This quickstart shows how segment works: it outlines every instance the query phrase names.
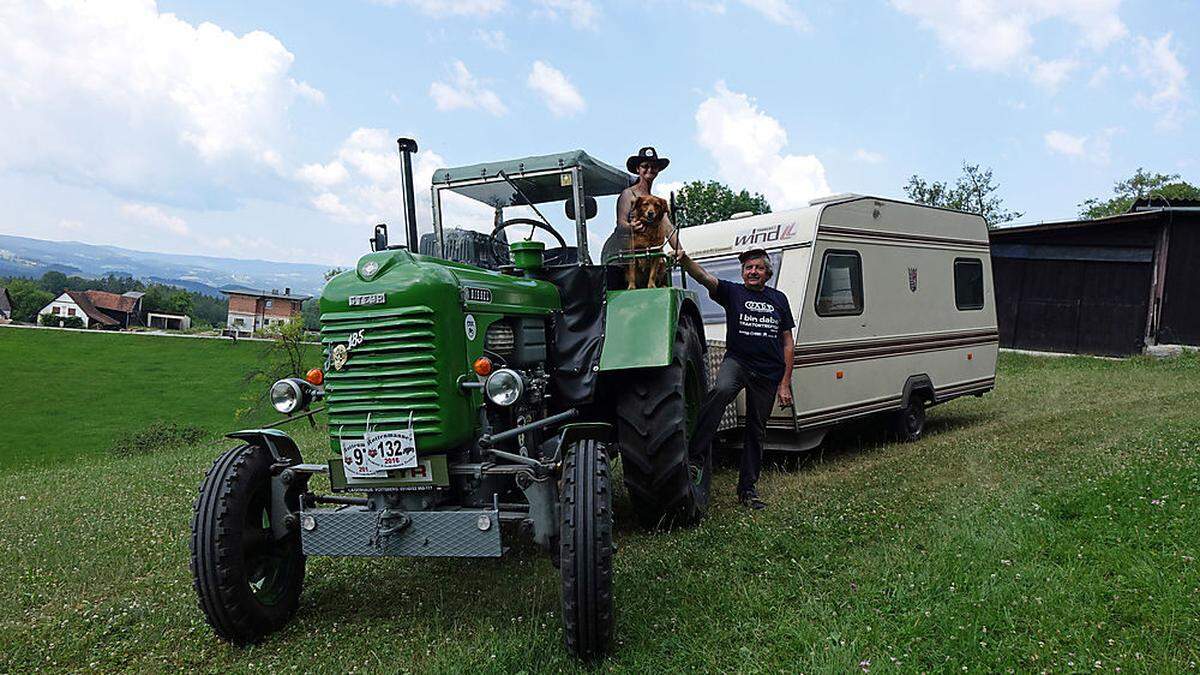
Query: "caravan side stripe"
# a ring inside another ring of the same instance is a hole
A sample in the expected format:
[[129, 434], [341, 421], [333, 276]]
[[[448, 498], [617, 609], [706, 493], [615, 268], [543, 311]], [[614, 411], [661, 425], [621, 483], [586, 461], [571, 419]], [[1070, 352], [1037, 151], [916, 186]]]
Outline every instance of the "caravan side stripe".
[[809, 367], [827, 364], [870, 359], [973, 346], [986, 346], [998, 343], [998, 331], [992, 328], [972, 331], [960, 331], [935, 335], [911, 336], [860, 341], [852, 344], [831, 344], [807, 346], [797, 345], [794, 351], [794, 365], [798, 367]]
[[891, 242], [898, 243], [921, 243], [975, 249], [985, 252], [989, 250], [989, 242], [962, 238], [942, 237], [936, 236], [855, 228], [821, 225], [818, 230], [818, 235], [825, 234], [847, 237], [855, 237], [871, 240], [877, 240], [881, 243]]

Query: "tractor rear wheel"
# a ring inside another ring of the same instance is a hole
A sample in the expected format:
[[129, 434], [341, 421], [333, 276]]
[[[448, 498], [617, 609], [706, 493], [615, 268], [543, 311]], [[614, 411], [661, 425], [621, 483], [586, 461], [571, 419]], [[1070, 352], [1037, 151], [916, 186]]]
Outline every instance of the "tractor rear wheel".
[[611, 489], [607, 457], [595, 440], [584, 440], [572, 444], [565, 453], [562, 477], [559, 566], [562, 580], [561, 595], [565, 641], [569, 651], [581, 659], [590, 659], [602, 655], [611, 641], [614, 621], [613, 594]]
[[695, 456], [689, 456], [689, 443], [699, 417], [700, 406], [707, 389], [707, 376], [700, 333], [689, 316], [683, 314], [679, 321], [673, 346], [672, 361], [668, 366], [637, 371], [629, 378], [617, 404], [618, 433], [624, 480], [638, 520], [646, 527], [666, 527], [695, 524], [702, 518], [708, 507], [712, 468], [712, 447], [699, 449]]
[[191, 530], [191, 568], [196, 593], [207, 620], [219, 637], [237, 644], [252, 643], [283, 627], [297, 610], [306, 565], [298, 533], [292, 532], [279, 540], [273, 536], [270, 505], [272, 455], [265, 447], [244, 444], [222, 454], [207, 472], [195, 502]]

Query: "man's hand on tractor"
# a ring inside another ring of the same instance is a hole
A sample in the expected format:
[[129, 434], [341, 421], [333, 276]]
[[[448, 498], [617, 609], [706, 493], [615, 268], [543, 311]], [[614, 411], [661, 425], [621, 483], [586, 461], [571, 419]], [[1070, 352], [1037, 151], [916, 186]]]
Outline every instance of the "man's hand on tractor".
[[793, 396], [790, 382], [785, 380], [780, 383], [777, 393], [781, 407], [786, 408], [793, 406]]

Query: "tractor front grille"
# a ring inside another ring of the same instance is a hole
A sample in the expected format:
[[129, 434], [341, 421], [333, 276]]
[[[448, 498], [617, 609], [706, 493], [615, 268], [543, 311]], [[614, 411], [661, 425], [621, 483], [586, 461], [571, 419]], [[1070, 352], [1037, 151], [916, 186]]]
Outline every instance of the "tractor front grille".
[[435, 350], [435, 324], [433, 310], [425, 305], [400, 308], [325, 313], [321, 315], [321, 340], [327, 359], [337, 344], [347, 345], [352, 334], [362, 331], [362, 342], [350, 349], [347, 361], [340, 371], [331, 366], [325, 370], [325, 388], [330, 434], [335, 438], [362, 438], [368, 426], [377, 431], [408, 428], [410, 417], [417, 436], [437, 433], [441, 426]]

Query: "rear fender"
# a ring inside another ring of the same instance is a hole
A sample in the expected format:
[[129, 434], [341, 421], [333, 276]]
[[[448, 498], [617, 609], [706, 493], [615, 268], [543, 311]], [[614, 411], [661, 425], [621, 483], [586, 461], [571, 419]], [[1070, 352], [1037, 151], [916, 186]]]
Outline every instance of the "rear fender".
[[701, 344], [704, 344], [703, 325], [700, 316], [695, 291], [677, 288], [656, 288], [610, 291], [606, 295], [604, 342], [599, 367], [600, 372], [616, 371], [635, 368], [662, 367], [670, 364], [677, 327], [682, 314], [690, 317], [700, 333]]

